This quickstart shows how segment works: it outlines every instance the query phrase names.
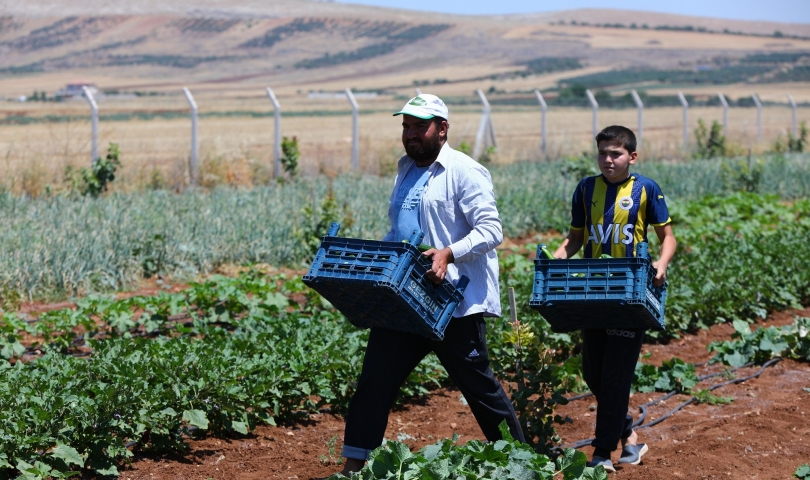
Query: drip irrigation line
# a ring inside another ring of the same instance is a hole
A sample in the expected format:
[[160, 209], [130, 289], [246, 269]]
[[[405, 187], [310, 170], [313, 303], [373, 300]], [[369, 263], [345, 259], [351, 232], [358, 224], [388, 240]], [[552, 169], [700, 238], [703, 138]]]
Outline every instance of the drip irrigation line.
[[565, 399], [569, 402], [593, 396], [593, 393], [589, 392], [567, 398]]
[[[711, 386], [706, 391], [712, 391], [718, 388], [732, 384], [741, 383], [750, 379], [759, 377], [763, 373], [765, 369], [779, 362], [782, 358], [778, 357], [772, 359], [767, 362], [755, 373], [746, 377], [737, 378]], [[697, 396], [692, 396], [691, 398], [684, 402], [668, 413], [652, 422], [638, 427], [639, 429], [652, 427], [675, 413], [686, 406], [695, 402], [698, 400]], [[737, 368], [743, 368], [745, 366]]]
[[[649, 428], [663, 421], [687, 406], [697, 401], [697, 396], [693, 396], [689, 399], [683, 402], [664, 415], [647, 424], [643, 424], [647, 414], [647, 407], [653, 406], [666, 400], [679, 393], [677, 389], [669, 392], [663, 397], [646, 403], [639, 406], [640, 416], [631, 426], [631, 428]], [[774, 365], [783, 359], [780, 356], [766, 361], [757, 372], [745, 377], [736, 378], [720, 383], [713, 385], [705, 390], [712, 391], [727, 385], [741, 383], [751, 379], [759, 377], [767, 368]], [[590, 438], [553, 448], [552, 450], [561, 451], [565, 448], [572, 448], [577, 449], [590, 445], [594, 438]], [[697, 378], [701, 381], [721, 375], [735, 372], [740, 369], [754, 366], [753, 361], [746, 364], [728, 371], [714, 373]], [[592, 392], [569, 398], [568, 401], [584, 398], [592, 395]]]

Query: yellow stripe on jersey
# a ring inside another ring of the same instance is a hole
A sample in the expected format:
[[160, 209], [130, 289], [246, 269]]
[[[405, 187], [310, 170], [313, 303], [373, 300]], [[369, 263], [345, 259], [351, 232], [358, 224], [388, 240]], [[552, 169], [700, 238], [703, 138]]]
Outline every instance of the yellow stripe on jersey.
[[[599, 178], [594, 185], [594, 189], [591, 201], [591, 214], [592, 224], [597, 225], [601, 225], [604, 223], [605, 199], [607, 189], [607, 185]], [[601, 244], [597, 241], [592, 241], [592, 258], [598, 258], [602, 255]]]

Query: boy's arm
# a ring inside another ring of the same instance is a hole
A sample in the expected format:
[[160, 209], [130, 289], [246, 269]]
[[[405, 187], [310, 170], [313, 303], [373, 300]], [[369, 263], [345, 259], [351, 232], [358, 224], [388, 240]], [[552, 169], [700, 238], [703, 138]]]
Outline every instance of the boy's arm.
[[554, 252], [554, 257], [558, 259], [565, 259], [570, 258], [578, 252], [582, 248], [584, 241], [584, 228], [571, 228], [567, 236], [559, 248]]
[[672, 228], [671, 224], [653, 227], [661, 243], [661, 251], [659, 259], [651, 265], [658, 271], [653, 282], [656, 286], [661, 286], [666, 280], [666, 272], [668, 265], [674, 256], [677, 244]]

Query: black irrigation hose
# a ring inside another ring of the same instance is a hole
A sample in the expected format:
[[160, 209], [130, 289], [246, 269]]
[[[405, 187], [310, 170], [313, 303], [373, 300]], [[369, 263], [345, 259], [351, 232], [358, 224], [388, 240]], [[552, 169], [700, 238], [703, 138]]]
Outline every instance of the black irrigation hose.
[[[642, 425], [647, 416], [647, 407], [652, 406], [668, 399], [677, 394], [678, 390], [673, 390], [663, 397], [659, 399], [651, 401], [639, 406], [640, 414], [639, 418], [630, 427], [639, 429], [651, 427], [659, 423], [668, 418], [686, 406], [695, 402], [697, 397], [693, 396], [679, 405], [669, 412], [650, 423]], [[732, 384], [740, 383], [760, 376], [766, 369], [782, 360], [781, 356], [765, 362], [759, 370], [755, 373], [746, 377], [732, 379], [709, 387], [706, 391], [712, 391], [718, 388]], [[590, 445], [594, 438], [589, 438], [554, 448], [553, 450], [561, 451], [564, 448], [572, 448], [577, 449]], [[699, 377], [699, 381], [725, 374], [735, 372], [740, 369], [752, 366], [754, 362], [750, 362], [746, 364], [728, 371], [714, 373]], [[585, 398], [593, 394], [587, 393], [568, 398], [569, 401]], [[706, 362], [694, 365], [704, 365]]]

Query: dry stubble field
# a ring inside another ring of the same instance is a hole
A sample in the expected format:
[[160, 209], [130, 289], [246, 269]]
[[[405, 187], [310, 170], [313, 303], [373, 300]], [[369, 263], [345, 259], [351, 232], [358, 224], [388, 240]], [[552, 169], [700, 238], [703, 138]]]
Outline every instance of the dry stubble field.
[[[100, 99], [100, 152], [111, 142], [121, 145], [123, 168], [115, 188], [128, 190], [151, 185], [175, 188], [184, 185], [190, 149], [190, 123], [187, 104], [181, 94], [162, 96]], [[90, 139], [89, 107], [82, 100], [59, 103], [4, 103], [5, 116], [40, 118], [27, 125], [0, 125], [0, 163], [7, 189], [37, 195], [48, 185], [58, 187], [63, 181], [65, 165], [81, 166], [89, 163]], [[254, 95], [230, 98], [205, 92], [196, 97], [199, 107], [200, 162], [204, 185], [249, 185], [268, 181], [272, 173], [274, 119], [270, 102], [260, 89]], [[351, 112], [346, 98], [314, 98], [292, 95], [278, 95], [283, 109], [282, 135], [298, 139], [301, 152], [300, 171], [307, 175], [334, 175], [349, 170], [352, 128]], [[384, 96], [360, 99], [360, 162], [363, 173], [384, 174], [394, 172], [396, 159], [403, 153], [399, 138], [399, 121], [390, 114], [402, 107], [404, 97]], [[493, 106], [493, 120], [499, 143], [493, 162], [502, 163], [545, 158], [540, 150], [540, 107]], [[767, 150], [779, 135], [784, 138], [791, 125], [791, 109], [772, 105], [763, 110], [763, 142], [756, 139], [756, 110], [752, 108], [731, 108], [729, 114], [729, 142], [757, 153]], [[555, 158], [591, 148], [592, 113], [586, 108], [550, 108], [548, 114], [548, 157]], [[680, 108], [646, 109], [642, 157], [683, 158], [682, 137], [682, 112]], [[473, 145], [480, 118], [480, 107], [474, 104], [451, 106], [450, 144], [456, 148], [462, 141]], [[636, 109], [601, 109], [598, 120], [600, 127], [618, 123], [637, 128]], [[694, 141], [694, 130], [698, 119], [722, 121], [722, 108], [700, 107], [689, 110], [690, 141]], [[149, 119], [105, 120], [105, 115], [145, 114], [158, 117]], [[63, 121], [54, 122], [41, 119], [47, 115], [61, 116]]]

